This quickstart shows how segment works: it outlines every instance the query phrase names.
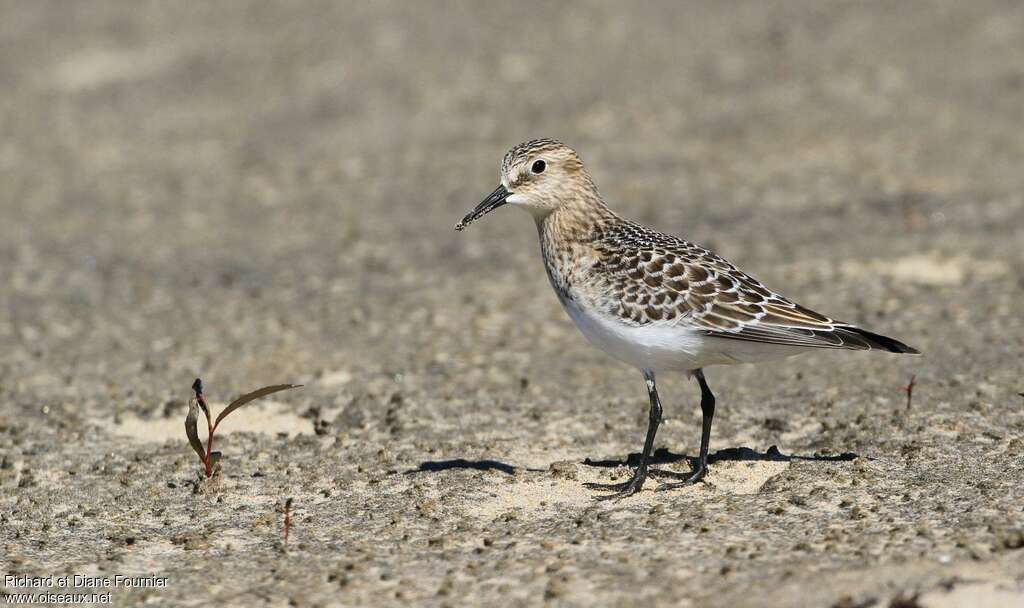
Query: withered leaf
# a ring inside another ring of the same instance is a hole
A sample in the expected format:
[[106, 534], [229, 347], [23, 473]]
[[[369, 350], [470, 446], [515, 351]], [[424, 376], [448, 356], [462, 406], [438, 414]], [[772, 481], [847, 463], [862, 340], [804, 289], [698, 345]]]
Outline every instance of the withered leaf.
[[210, 411], [204, 397], [200, 396], [197, 400], [199, 408], [202, 410], [206, 418], [208, 426], [212, 417]]
[[208, 426], [212, 424], [211, 422], [212, 418], [211, 414], [203, 394], [203, 385], [200, 378], [196, 378], [192, 386], [192, 389], [195, 394], [195, 399], [198, 403], [198, 405], [202, 410], [207, 420]]
[[261, 388], [241, 396], [236, 399], [226, 406], [224, 410], [218, 415], [214, 424], [215, 429], [219, 422], [232, 412], [242, 406], [256, 399], [281, 391], [300, 387], [303, 385], [279, 384]]
[[205, 461], [205, 451], [198, 435], [197, 426], [197, 420], [199, 413], [199, 408], [196, 399], [190, 399], [188, 413], [185, 422], [185, 430], [190, 444], [199, 457], [201, 461]]

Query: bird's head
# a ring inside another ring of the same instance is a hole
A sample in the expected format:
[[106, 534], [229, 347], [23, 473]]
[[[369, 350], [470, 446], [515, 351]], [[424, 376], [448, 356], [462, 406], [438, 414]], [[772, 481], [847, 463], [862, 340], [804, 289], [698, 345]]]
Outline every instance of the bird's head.
[[575, 151], [561, 142], [550, 139], [536, 139], [517, 145], [505, 154], [501, 167], [501, 184], [456, 225], [456, 230], [461, 230], [484, 215], [506, 204], [519, 206], [527, 210], [537, 219], [541, 219], [565, 204], [596, 194], [596, 188]]

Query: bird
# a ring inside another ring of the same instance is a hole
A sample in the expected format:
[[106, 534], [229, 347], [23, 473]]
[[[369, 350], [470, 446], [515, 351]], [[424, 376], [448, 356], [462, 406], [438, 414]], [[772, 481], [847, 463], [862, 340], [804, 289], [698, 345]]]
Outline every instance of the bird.
[[716, 400], [703, 371], [706, 366], [754, 363], [791, 356], [817, 349], [873, 350], [920, 355], [918, 350], [900, 341], [817, 313], [779, 294], [711, 250], [623, 218], [608, 207], [576, 151], [556, 139], [533, 139], [513, 147], [502, 157], [500, 184], [456, 225], [457, 232], [502, 206], [514, 206], [528, 211], [535, 221], [546, 275], [563, 308], [586, 338], [605, 353], [640, 370], [645, 381], [650, 405], [648, 426], [639, 463], [625, 482], [608, 484], [588, 483], [587, 488], [604, 492], [596, 498], [623, 498], [640, 492], [650, 472], [651, 454], [663, 411], [656, 384], [657, 374], [680, 371], [697, 380], [701, 393], [702, 428], [699, 452], [690, 473], [675, 483], [662, 483], [656, 490], [672, 490], [704, 480]]

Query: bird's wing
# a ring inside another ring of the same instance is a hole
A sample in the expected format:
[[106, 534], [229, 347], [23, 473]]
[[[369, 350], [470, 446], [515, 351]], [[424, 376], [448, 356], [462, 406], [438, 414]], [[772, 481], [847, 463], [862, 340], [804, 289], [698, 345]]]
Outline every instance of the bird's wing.
[[676, 322], [715, 337], [806, 348], [879, 349], [900, 352], [917, 352], [900, 342], [827, 317], [786, 299], [711, 251], [671, 236], [653, 232], [633, 224], [635, 232], [600, 240], [595, 248], [595, 277], [600, 277], [605, 311], [635, 326], [659, 322]]

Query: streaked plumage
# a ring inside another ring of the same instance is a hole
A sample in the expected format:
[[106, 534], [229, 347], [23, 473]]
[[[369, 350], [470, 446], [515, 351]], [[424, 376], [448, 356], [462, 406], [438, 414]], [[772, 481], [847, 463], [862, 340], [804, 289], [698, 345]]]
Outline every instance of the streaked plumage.
[[[696, 374], [713, 415], [713, 398], [699, 370], [708, 365], [753, 362], [793, 355], [814, 348], [866, 350], [875, 349], [900, 353], [918, 353], [914, 349], [896, 340], [830, 318], [790, 301], [707, 249], [621, 218], [604, 204], [592, 180], [574, 151], [553, 139], [527, 141], [511, 149], [502, 161], [502, 185], [457, 226], [457, 230], [506, 202], [524, 206], [536, 219], [545, 267], [551, 283], [565, 309], [587, 338], [607, 353], [644, 371], [652, 401], [652, 430], [658, 426], [653, 417], [657, 395], [653, 378], [658, 371], [684, 371]], [[647, 470], [644, 464], [627, 488], [617, 488], [629, 493], [639, 490]], [[707, 438], [703, 438], [701, 460], [705, 459]]]

